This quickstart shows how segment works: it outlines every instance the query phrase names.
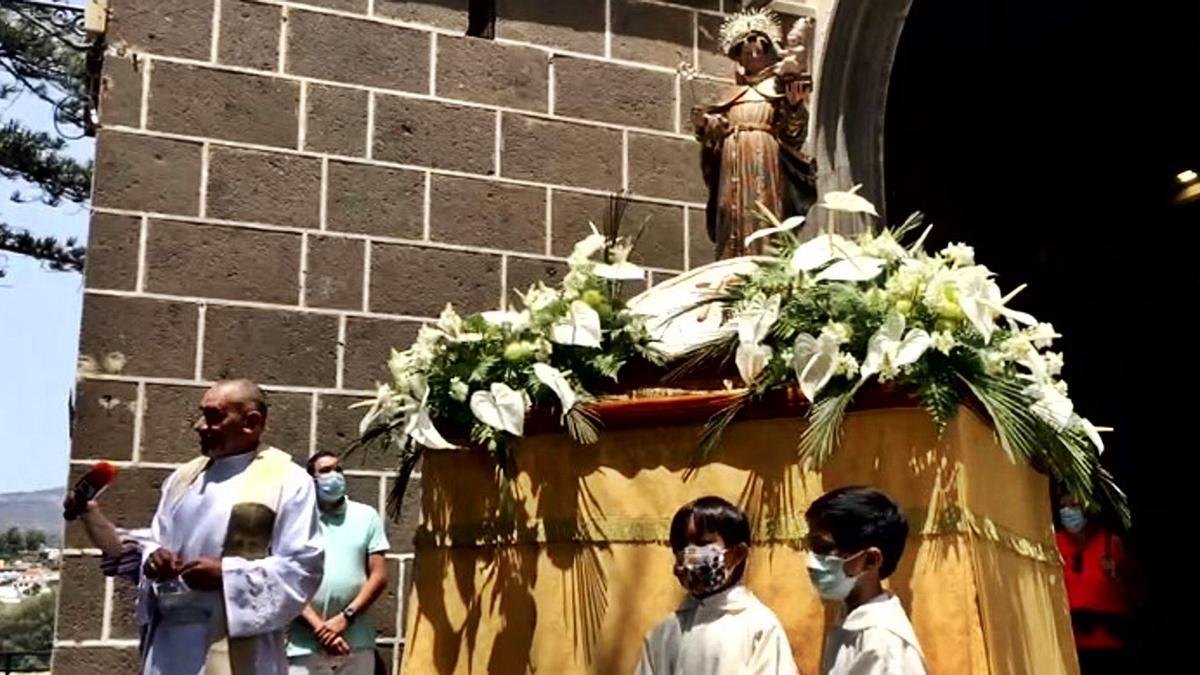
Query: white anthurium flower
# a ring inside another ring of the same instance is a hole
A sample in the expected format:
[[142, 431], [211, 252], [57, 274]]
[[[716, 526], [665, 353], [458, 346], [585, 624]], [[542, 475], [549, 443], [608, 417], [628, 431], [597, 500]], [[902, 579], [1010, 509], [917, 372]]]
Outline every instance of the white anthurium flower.
[[771, 329], [778, 319], [782, 300], [781, 295], [773, 295], [765, 300], [758, 298], [734, 317], [740, 343], [754, 345], [761, 343], [769, 334]]
[[1072, 401], [1050, 382], [1042, 382], [1029, 384], [1024, 390], [1025, 394], [1035, 400], [1030, 408], [1033, 413], [1046, 422], [1057, 431], [1061, 431], [1067, 428], [1075, 417]]
[[513, 330], [521, 330], [529, 326], [530, 322], [530, 318], [528, 310], [524, 310], [519, 312], [499, 310], [494, 310], [481, 313], [481, 317], [490, 325], [500, 327], [507, 327]]
[[882, 259], [864, 256], [855, 256], [838, 260], [815, 276], [815, 281], [834, 281], [857, 282], [868, 281], [875, 278], [883, 271], [886, 261]]
[[790, 266], [793, 272], [808, 272], [818, 268], [838, 258], [848, 258], [860, 256], [862, 251], [858, 245], [836, 234], [822, 234], [798, 246], [791, 259]]
[[589, 223], [592, 233], [574, 245], [570, 259], [577, 261], [583, 261], [589, 259], [604, 248], [607, 242], [605, 236], [599, 233], [594, 223]]
[[879, 215], [874, 205], [868, 200], [856, 193], [863, 187], [860, 183], [848, 191], [831, 191], [824, 194], [819, 206], [828, 210], [856, 213], [865, 213], [877, 217]]
[[744, 240], [744, 245], [748, 247], [752, 243], [757, 240], [792, 231], [798, 228], [804, 224], [807, 219], [803, 216], [793, 216], [784, 220], [780, 225], [757, 230], [749, 235]]
[[499, 382], [493, 382], [487, 391], [475, 391], [470, 398], [470, 410], [479, 421], [490, 427], [507, 432], [515, 436], [523, 436], [524, 421], [528, 406], [527, 400], [523, 393]]
[[453, 450], [459, 447], [446, 440], [436, 428], [433, 423], [427, 405], [422, 405], [408, 417], [404, 430], [404, 434], [412, 439], [421, 446], [434, 450]]
[[967, 319], [986, 341], [990, 341], [995, 325], [994, 321], [997, 316], [1002, 316], [1015, 323], [1030, 325], [1037, 325], [1036, 319], [1027, 313], [1012, 310], [1004, 305], [1025, 287], [1019, 287], [1007, 296], [1002, 297], [998, 286], [992, 281], [986, 267], [964, 268], [971, 272], [959, 289], [959, 304]]
[[483, 339], [483, 335], [478, 333], [467, 333], [463, 332], [463, 320], [455, 311], [450, 303], [447, 303], [441, 314], [437, 323], [437, 329], [449, 340], [453, 342], [475, 342]]
[[596, 348], [601, 348], [601, 326], [599, 314], [588, 304], [580, 300], [576, 300], [571, 303], [566, 317], [551, 327], [551, 341], [560, 344]]
[[817, 338], [803, 332], [795, 339], [794, 348], [793, 364], [802, 393], [811, 402], [828, 383], [839, 368], [839, 347], [836, 337], [828, 332], [824, 332]]
[[746, 384], [750, 384], [754, 382], [766, 367], [773, 355], [773, 350], [769, 345], [741, 343], [736, 350], [735, 362], [739, 375]]
[[891, 313], [885, 319], [882, 325], [870, 338], [866, 357], [860, 369], [860, 375], [864, 380], [873, 375], [892, 376], [902, 367], [916, 362], [932, 345], [932, 339], [925, 330], [918, 328], [912, 329], [905, 333], [905, 318], [898, 313]]
[[557, 369], [545, 363], [534, 363], [533, 372], [540, 382], [553, 391], [559, 399], [562, 409], [562, 416], [566, 415], [578, 402], [578, 397], [565, 376]]
[[[397, 394], [386, 384], [382, 384], [378, 386], [376, 398], [363, 401], [350, 405], [349, 409], [368, 407], [368, 410], [360, 421], [359, 426], [360, 436], [366, 434], [379, 420], [393, 417], [403, 410], [401, 403], [408, 398]], [[416, 407], [410, 403], [406, 408], [410, 410]]]

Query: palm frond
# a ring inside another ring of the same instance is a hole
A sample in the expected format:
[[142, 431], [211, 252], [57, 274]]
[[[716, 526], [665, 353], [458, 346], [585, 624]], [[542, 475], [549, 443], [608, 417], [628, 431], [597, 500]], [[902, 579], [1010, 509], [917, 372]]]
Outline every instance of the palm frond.
[[405, 448], [401, 449], [400, 460], [395, 479], [387, 498], [387, 514], [394, 521], [400, 521], [404, 505], [404, 498], [413, 472], [422, 455], [422, 447], [414, 443], [409, 442]]
[[725, 407], [710, 417], [703, 428], [693, 460], [691, 470], [697, 468], [711, 457], [719, 447], [723, 439], [724, 432], [737, 416], [753, 399], [753, 393], [748, 391], [738, 396]]
[[567, 430], [572, 439], [577, 443], [583, 445], [589, 445], [598, 442], [601, 423], [600, 419], [594, 411], [583, 405], [576, 405], [565, 414], [565, 421]]
[[861, 381], [842, 391], [827, 395], [812, 405], [808, 417], [808, 425], [802, 434], [799, 446], [800, 459], [806, 467], [819, 468], [831, 457], [841, 440], [843, 424], [847, 410], [854, 396], [862, 385]]
[[893, 238], [898, 242], [909, 233], [921, 227], [924, 223], [924, 213], [920, 211], [915, 211], [897, 228], [893, 231]]
[[675, 381], [692, 373], [701, 368], [718, 369], [731, 361], [734, 357], [738, 343], [738, 337], [735, 333], [696, 346], [681, 355], [676, 366], [666, 374], [663, 381], [670, 382]]

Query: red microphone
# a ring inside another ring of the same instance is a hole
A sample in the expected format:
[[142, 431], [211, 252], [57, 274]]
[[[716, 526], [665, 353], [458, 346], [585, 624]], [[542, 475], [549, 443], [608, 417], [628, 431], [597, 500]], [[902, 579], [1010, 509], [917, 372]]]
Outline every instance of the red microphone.
[[63, 515], [64, 519], [69, 521], [74, 520], [85, 511], [88, 503], [98, 497], [116, 477], [117, 471], [116, 467], [110, 463], [102, 461], [96, 463], [76, 484], [71, 494], [70, 503], [66, 504]]

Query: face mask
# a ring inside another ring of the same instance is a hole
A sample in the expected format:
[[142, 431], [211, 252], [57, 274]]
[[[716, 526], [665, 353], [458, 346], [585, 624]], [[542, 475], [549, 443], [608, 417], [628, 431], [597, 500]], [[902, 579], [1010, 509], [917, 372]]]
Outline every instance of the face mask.
[[1086, 526], [1087, 520], [1083, 512], [1079, 507], [1068, 506], [1059, 508], [1059, 515], [1061, 523], [1066, 530], [1072, 533], [1077, 533], [1082, 531]]
[[687, 546], [677, 555], [676, 574], [682, 586], [694, 596], [704, 596], [719, 590], [725, 583], [728, 576], [725, 564], [725, 550], [715, 543], [704, 546]]
[[346, 494], [346, 481], [343, 474], [337, 471], [319, 476], [316, 481], [317, 493], [318, 498], [321, 502], [330, 503], [341, 500]]
[[844, 567], [846, 560], [834, 555], [818, 555], [811, 552], [808, 557], [807, 570], [811, 581], [818, 593], [823, 599], [831, 601], [844, 601], [855, 587], [858, 577], [851, 577], [846, 574]]

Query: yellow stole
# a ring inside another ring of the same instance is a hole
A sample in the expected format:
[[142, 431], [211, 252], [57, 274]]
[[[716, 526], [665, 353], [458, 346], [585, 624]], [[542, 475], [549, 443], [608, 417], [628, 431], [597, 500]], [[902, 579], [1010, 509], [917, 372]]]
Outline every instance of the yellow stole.
[[[251, 561], [268, 557], [283, 480], [293, 461], [287, 453], [272, 447], [259, 449], [244, 473], [237, 500], [232, 508], [222, 552], [222, 557], [237, 556]], [[210, 632], [210, 642], [205, 669], [206, 675], [253, 675], [254, 638], [232, 638], [228, 636], [223, 596], [218, 608], [214, 614]], [[172, 485], [172, 499], [177, 499], [209, 466], [211, 458], [197, 457], [181, 468], [179, 478]]]

